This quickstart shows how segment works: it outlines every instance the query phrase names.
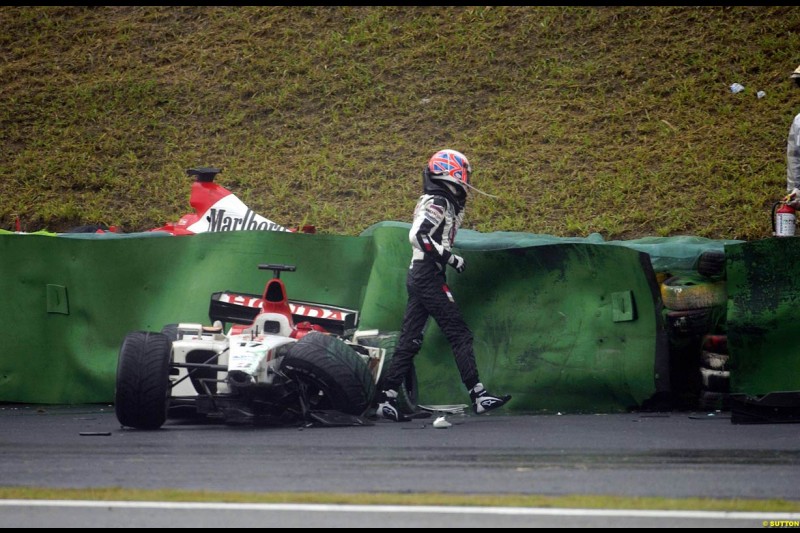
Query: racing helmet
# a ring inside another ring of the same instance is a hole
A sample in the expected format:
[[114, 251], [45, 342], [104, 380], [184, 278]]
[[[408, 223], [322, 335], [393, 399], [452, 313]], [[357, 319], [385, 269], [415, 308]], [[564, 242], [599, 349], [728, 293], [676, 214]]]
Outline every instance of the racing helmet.
[[471, 166], [467, 158], [460, 152], [450, 149], [445, 149], [437, 152], [430, 158], [427, 167], [430, 179], [454, 185], [460, 190], [460, 195], [466, 196], [470, 183], [470, 178], [472, 171]]

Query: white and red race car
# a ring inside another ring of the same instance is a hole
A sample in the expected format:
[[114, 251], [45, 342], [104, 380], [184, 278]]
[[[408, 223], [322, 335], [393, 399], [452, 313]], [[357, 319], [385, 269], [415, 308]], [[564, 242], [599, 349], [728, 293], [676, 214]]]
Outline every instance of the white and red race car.
[[[357, 330], [359, 314], [356, 310], [314, 303], [289, 300], [279, 273], [296, 270], [292, 265], [261, 264], [258, 269], [274, 271], [262, 295], [222, 292], [212, 294], [209, 312], [211, 327], [196, 323], [168, 324], [159, 332], [134, 331], [127, 334], [119, 352], [116, 378], [115, 409], [118, 420], [124, 426], [142, 429], [159, 429], [168, 418], [201, 417], [232, 423], [320, 423], [330, 425], [356, 425], [368, 422], [376, 391], [392, 357], [397, 334]], [[416, 406], [417, 390], [416, 373], [412, 367], [401, 389], [401, 407], [407, 415], [426, 416]], [[225, 332], [228, 322], [233, 325]]]
[[[213, 181], [221, 169], [210, 167], [188, 168], [187, 175], [195, 177], [190, 194], [190, 204], [195, 212], [184, 215], [176, 223], [168, 223], [161, 227], [152, 229], [149, 231], [162, 231], [177, 235], [191, 235], [199, 233], [245, 230], [276, 231], [299, 231], [295, 229], [289, 229], [254, 212], [232, 192]], [[315, 233], [314, 226], [304, 226], [298, 230], [306, 233]]]
[[[171, 222], [144, 232], [164, 232], [177, 236], [192, 235], [201, 233], [249, 230], [262, 231], [281, 231], [311, 233], [316, 233], [316, 226], [310, 225], [294, 228], [287, 228], [253, 211], [233, 193], [224, 187], [214, 182], [216, 176], [222, 169], [211, 167], [199, 167], [186, 170], [187, 175], [194, 177], [190, 194], [190, 204], [194, 211], [184, 215], [176, 222]], [[73, 228], [66, 233], [122, 233], [117, 226], [108, 226], [104, 224], [91, 224]], [[20, 233], [20, 223], [17, 217], [15, 230]]]

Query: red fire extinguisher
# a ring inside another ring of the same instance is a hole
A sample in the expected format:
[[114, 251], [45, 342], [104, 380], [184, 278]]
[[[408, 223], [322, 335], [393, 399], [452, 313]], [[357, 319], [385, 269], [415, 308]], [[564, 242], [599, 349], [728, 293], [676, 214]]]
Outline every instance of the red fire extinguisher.
[[785, 200], [774, 204], [772, 210], [772, 219], [773, 235], [780, 237], [789, 237], [795, 235], [796, 221], [796, 210], [787, 204]]

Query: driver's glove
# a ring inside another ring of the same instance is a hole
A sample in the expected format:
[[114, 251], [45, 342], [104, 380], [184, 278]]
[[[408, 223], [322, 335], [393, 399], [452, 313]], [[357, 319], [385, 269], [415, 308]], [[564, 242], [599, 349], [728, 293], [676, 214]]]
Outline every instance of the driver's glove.
[[460, 256], [452, 253], [448, 259], [448, 264], [452, 266], [458, 273], [462, 273], [465, 269], [465, 260]]

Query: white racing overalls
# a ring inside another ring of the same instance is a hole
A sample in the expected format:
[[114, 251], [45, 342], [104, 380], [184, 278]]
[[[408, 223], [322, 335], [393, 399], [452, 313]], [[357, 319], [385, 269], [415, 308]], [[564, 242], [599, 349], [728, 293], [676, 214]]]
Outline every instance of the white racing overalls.
[[787, 143], [787, 192], [791, 192], [794, 188], [800, 188], [800, 114], [795, 116], [789, 131]]

